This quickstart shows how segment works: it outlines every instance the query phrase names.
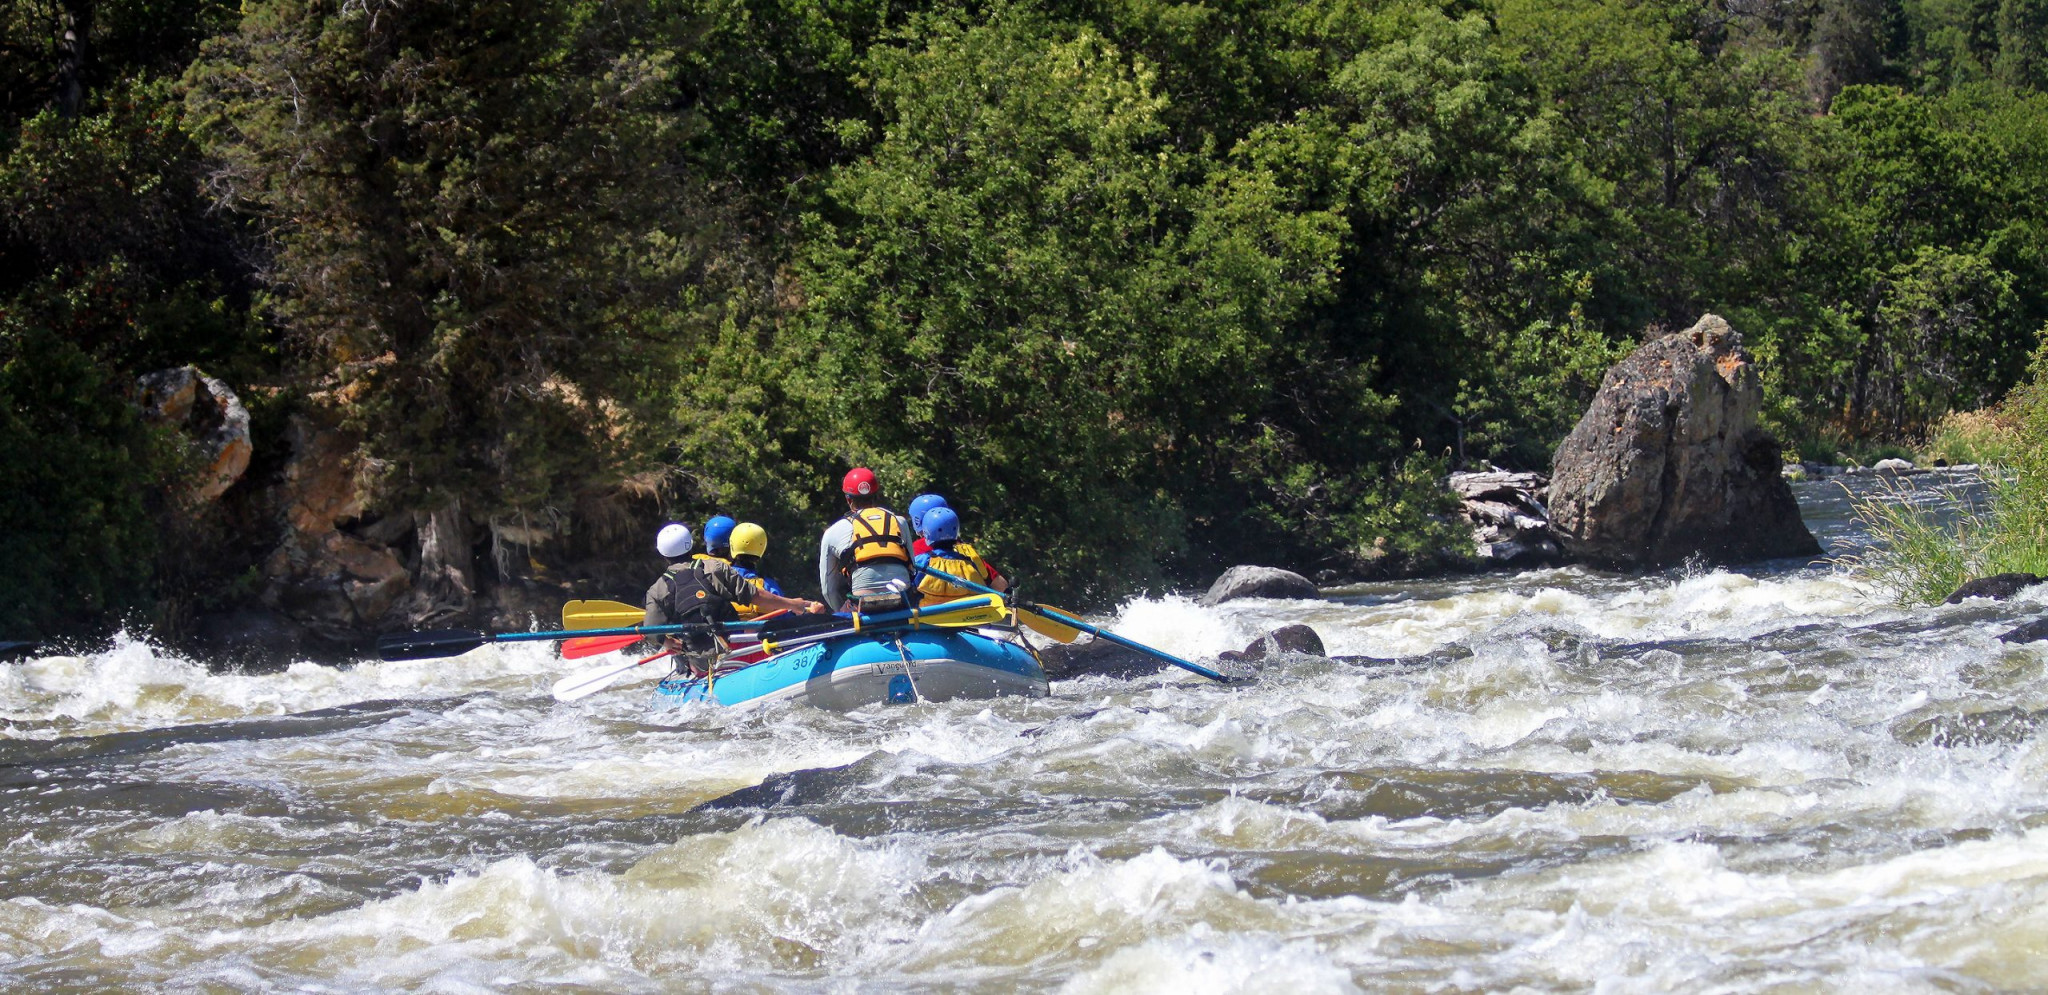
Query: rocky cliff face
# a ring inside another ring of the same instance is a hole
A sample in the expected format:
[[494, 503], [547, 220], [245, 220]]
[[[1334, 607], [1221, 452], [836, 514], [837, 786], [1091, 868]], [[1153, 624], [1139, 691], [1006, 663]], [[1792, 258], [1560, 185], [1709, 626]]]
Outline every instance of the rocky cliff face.
[[1649, 341], [1609, 371], [1593, 404], [1555, 454], [1549, 498], [1552, 529], [1570, 557], [1598, 565], [1627, 568], [1669, 565], [1694, 557], [1721, 563], [1818, 554], [1820, 548], [1801, 520], [1794, 497], [1780, 474], [1780, 444], [1756, 424], [1764, 392], [1738, 334], [1721, 318], [1708, 314], [1690, 329]]
[[157, 424], [175, 427], [188, 438], [201, 465], [189, 498], [201, 503], [216, 501], [241, 478], [249, 466], [253, 450], [250, 429], [250, 415], [229, 385], [189, 365], [144, 374], [136, 383], [144, 417]]
[[[644, 486], [635, 495], [597, 494], [592, 499], [628, 503], [604, 516], [623, 522], [610, 530], [591, 528], [576, 537], [545, 532], [529, 524], [478, 519], [457, 503], [427, 510], [381, 509], [368, 499], [356, 436], [308, 413], [294, 417], [286, 436], [292, 452], [270, 494], [281, 526], [280, 539], [263, 563], [262, 604], [329, 645], [351, 645], [370, 632], [461, 624], [503, 629], [553, 622], [562, 602], [573, 597], [635, 595], [659, 569], [646, 537], [659, 519], [659, 494]], [[559, 568], [553, 576], [542, 577], [541, 555]]]

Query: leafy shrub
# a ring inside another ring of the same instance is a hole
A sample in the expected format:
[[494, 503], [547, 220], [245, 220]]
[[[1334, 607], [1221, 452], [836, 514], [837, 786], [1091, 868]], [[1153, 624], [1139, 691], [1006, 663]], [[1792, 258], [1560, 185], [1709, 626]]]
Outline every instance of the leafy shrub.
[[1953, 464], [2009, 464], [2020, 442], [2017, 430], [2010, 418], [1994, 407], [1973, 411], [1948, 413], [1935, 425], [1919, 455], [1919, 463], [1930, 464], [1938, 460]]
[[[2014, 391], [2002, 408], [2008, 426], [2001, 458], [1982, 461], [2003, 464], [1987, 473], [1988, 496], [1975, 501], [1950, 488], [1929, 493], [1900, 483], [1855, 504], [1856, 515], [1871, 529], [1877, 547], [1857, 560], [1903, 605], [1937, 603], [1968, 579], [2006, 572], [2048, 573], [2048, 456], [2042, 452], [2048, 437], [2048, 347], [2036, 353], [2029, 381]], [[1978, 436], [1973, 452], [1995, 452], [1999, 418], [1982, 414], [1944, 419], [1958, 440]]]

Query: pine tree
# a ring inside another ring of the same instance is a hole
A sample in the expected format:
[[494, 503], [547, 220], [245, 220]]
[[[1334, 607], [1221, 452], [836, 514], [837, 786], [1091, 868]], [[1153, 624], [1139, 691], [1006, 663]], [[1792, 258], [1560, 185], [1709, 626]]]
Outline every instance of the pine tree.
[[633, 452], [637, 419], [675, 354], [671, 341], [693, 252], [679, 232], [686, 198], [667, 157], [683, 119], [672, 105], [660, 24], [638, 3], [553, 0], [432, 4], [283, 0], [253, 8], [237, 33], [211, 43], [187, 76], [194, 128], [223, 165], [214, 184], [227, 203], [261, 217], [271, 234], [268, 307], [308, 366], [306, 373], [364, 438], [366, 454], [388, 467], [383, 495], [410, 508], [460, 504], [474, 517], [541, 510], [618, 469]]

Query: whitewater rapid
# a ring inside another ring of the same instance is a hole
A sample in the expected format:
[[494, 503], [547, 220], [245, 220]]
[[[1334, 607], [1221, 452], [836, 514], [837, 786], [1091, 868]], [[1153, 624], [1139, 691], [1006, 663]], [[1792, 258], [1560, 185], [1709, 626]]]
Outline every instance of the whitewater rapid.
[[[1201, 660], [1290, 621], [1315, 626], [1334, 657], [1276, 660], [1252, 686], [1219, 688], [1180, 674], [1056, 682], [1051, 699], [874, 707], [842, 715], [794, 706], [739, 716], [704, 707], [654, 711], [647, 682], [563, 705], [546, 688], [568, 667], [534, 643], [487, 648], [456, 659], [229, 675], [125, 638], [105, 653], [0, 664], [0, 984], [19, 990], [821, 991], [1314, 992], [1393, 991], [2018, 991], [2048, 988], [2047, 645], [2009, 646], [1996, 635], [2048, 610], [2048, 588], [2008, 603], [1898, 609], [1870, 579], [1829, 565], [1778, 565], [1624, 578], [1571, 569], [1338, 590], [1323, 602], [1247, 601], [1208, 609], [1184, 597], [1135, 598], [1101, 620], [1129, 636]], [[1858, 539], [1831, 493], [1804, 489], [1810, 521], [1838, 552]]]

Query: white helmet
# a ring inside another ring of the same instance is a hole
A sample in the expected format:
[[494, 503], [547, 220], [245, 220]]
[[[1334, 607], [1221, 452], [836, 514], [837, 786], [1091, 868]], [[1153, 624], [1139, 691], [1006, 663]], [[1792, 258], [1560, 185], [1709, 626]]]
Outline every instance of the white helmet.
[[663, 557], [676, 558], [686, 555], [692, 547], [693, 537], [689, 526], [679, 523], [670, 523], [662, 528], [657, 535], [656, 548]]

